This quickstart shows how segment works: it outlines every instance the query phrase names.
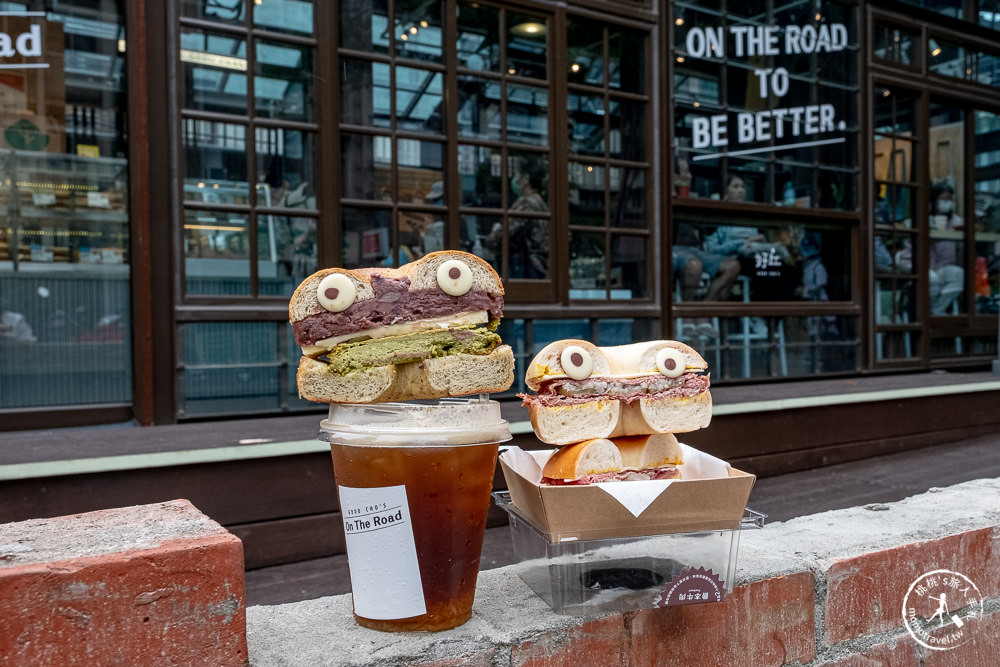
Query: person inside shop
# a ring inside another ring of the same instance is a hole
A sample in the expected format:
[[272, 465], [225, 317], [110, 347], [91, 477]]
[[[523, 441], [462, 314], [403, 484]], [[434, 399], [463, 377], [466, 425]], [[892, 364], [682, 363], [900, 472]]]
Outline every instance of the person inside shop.
[[[680, 301], [697, 301], [704, 275], [708, 277], [708, 285], [703, 297], [704, 301], [718, 301], [727, 298], [731, 287], [739, 275], [740, 265], [737, 257], [710, 252], [705, 249], [700, 227], [690, 223], [678, 222], [675, 226], [675, 237], [672, 249], [672, 269], [680, 288]], [[719, 333], [708, 319], [699, 319], [684, 327], [681, 335], [687, 337], [694, 335], [717, 337]], [[675, 160], [676, 174], [684, 165], [679, 164], [685, 160]]]
[[[960, 242], [952, 239], [939, 239], [931, 241], [930, 254], [929, 283], [932, 315], [944, 315], [950, 313], [962, 293], [964, 284], [964, 271], [958, 264]], [[955, 212], [954, 188], [946, 182], [939, 182], [931, 186], [930, 195], [931, 217], [930, 223], [932, 240], [937, 232], [959, 230], [963, 225], [963, 221]]]
[[[445, 224], [441, 213], [435, 213], [432, 220], [425, 227], [423, 233], [423, 249], [425, 253], [443, 250], [445, 246]], [[442, 181], [435, 181], [423, 201], [429, 205], [444, 206], [444, 185]]]
[[[510, 278], [543, 279], [549, 276], [550, 233], [548, 219], [511, 216], [510, 220], [509, 261]], [[514, 199], [509, 208], [509, 212], [548, 212], [548, 207], [543, 194], [548, 175], [546, 166], [541, 159], [531, 156], [524, 156], [514, 162], [514, 173], [510, 181], [510, 194]]]

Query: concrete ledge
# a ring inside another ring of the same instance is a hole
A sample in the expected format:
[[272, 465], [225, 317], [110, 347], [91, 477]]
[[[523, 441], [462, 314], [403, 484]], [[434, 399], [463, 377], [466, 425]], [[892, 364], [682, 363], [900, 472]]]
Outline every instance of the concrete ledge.
[[0, 525], [0, 663], [7, 665], [242, 665], [247, 663], [242, 548], [240, 541], [183, 499], [170, 502]]
[[[852, 667], [873, 664], [912, 665], [1000, 665], [1000, 492], [1000, 479], [983, 479], [929, 492], [900, 502], [828, 512], [744, 532], [739, 557], [737, 587], [725, 602], [586, 617], [556, 615], [508, 568], [481, 572], [473, 619], [463, 627], [437, 634], [384, 634], [358, 627], [352, 619], [350, 595], [247, 610], [248, 641], [252, 665], [491, 665], [652, 664], [799, 665]], [[966, 623], [967, 641], [953, 650], [937, 651], [920, 646], [903, 626], [903, 601], [911, 584], [925, 573], [945, 568], [965, 575], [979, 587], [984, 600], [984, 617]]]

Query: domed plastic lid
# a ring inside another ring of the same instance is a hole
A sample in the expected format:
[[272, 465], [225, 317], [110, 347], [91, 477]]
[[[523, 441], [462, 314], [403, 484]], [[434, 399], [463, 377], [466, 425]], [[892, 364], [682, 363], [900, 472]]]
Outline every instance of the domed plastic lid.
[[320, 440], [343, 444], [391, 446], [449, 446], [502, 443], [511, 439], [508, 422], [501, 417], [499, 402], [473, 398], [469, 399], [444, 399], [429, 403], [330, 404], [329, 417], [321, 422]]

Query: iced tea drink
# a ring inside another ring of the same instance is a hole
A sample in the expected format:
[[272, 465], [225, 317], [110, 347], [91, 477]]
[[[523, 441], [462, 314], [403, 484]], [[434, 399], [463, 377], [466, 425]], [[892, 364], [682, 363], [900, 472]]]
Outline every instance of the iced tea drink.
[[386, 404], [363, 406], [331, 406], [330, 418], [323, 422], [320, 437], [330, 442], [344, 528], [354, 604], [354, 617], [360, 625], [383, 631], [440, 631], [461, 625], [471, 617], [481, 551], [499, 444], [511, 438], [496, 401], [451, 399], [430, 405]]

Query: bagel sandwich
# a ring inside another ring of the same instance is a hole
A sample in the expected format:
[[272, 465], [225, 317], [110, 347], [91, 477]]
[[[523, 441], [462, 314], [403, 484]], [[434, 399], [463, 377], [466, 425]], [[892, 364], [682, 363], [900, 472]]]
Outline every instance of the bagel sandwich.
[[397, 268], [327, 269], [316, 272], [297, 287], [289, 303], [289, 318], [296, 344], [303, 350], [296, 377], [300, 396], [311, 401], [331, 403], [366, 403], [435, 398], [504, 391], [513, 384], [513, 355], [510, 347], [502, 343], [496, 329], [502, 316], [504, 290], [499, 277], [488, 263], [470, 253], [440, 250]]
[[605, 482], [621, 482], [645, 480], [677, 479], [681, 477], [677, 466], [683, 464], [683, 453], [675, 437], [670, 433], [608, 439], [592, 439], [559, 448], [548, 458], [542, 469], [542, 484], [555, 485], [586, 485]]
[[619, 346], [599, 347], [585, 340], [567, 339], [548, 344], [529, 362], [524, 381], [536, 394], [519, 394], [528, 410], [537, 438], [549, 444], [564, 445], [590, 439], [658, 433], [677, 433], [693, 431], [708, 426], [711, 419], [712, 403], [706, 362], [692, 347], [678, 341], [658, 340]]

